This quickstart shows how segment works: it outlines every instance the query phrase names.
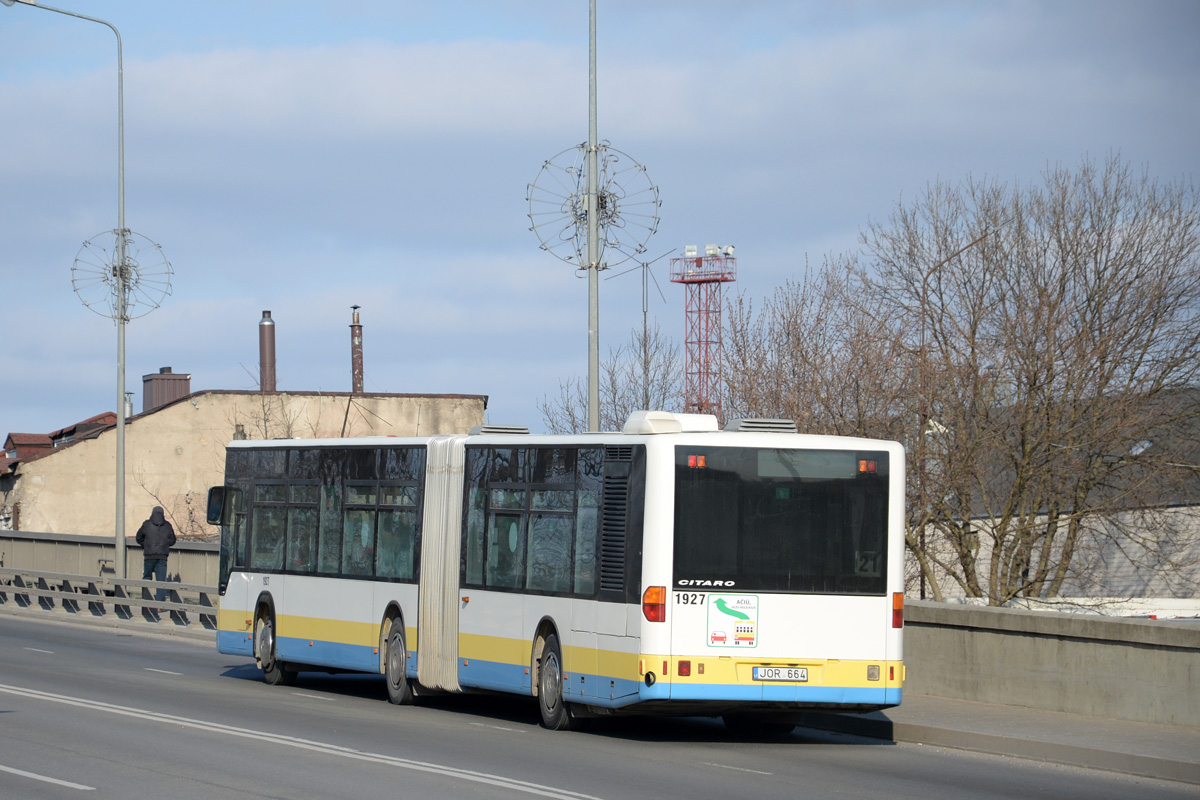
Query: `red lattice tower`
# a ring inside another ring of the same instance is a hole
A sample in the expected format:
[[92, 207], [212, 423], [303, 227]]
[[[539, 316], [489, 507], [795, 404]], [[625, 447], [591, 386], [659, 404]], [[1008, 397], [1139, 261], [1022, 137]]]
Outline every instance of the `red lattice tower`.
[[721, 419], [719, 394], [722, 330], [721, 283], [736, 281], [736, 260], [733, 256], [734, 248], [730, 246], [705, 245], [703, 257], [699, 255], [695, 246], [685, 247], [685, 256], [671, 259], [671, 281], [686, 285], [686, 356], [685, 411], [692, 413], [714, 414]]

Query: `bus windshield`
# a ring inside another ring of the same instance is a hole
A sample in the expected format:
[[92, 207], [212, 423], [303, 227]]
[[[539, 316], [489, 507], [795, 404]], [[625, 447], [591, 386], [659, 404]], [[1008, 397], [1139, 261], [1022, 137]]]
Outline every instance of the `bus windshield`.
[[888, 453], [880, 451], [822, 450], [680, 446], [675, 451], [674, 581], [677, 587], [696, 586], [734, 587], [740, 591], [752, 591], [860, 595], [883, 595], [886, 591]]

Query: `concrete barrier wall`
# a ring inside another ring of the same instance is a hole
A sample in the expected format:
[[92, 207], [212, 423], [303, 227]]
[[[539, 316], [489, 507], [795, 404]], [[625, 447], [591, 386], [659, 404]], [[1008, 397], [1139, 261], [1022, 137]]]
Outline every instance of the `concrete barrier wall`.
[[[1200, 727], [1200, 622], [1175, 622], [947, 604], [910, 600], [906, 604], [905, 657], [908, 692], [1112, 718]], [[91, 536], [0, 531], [0, 566], [79, 575], [113, 576], [111, 561], [115, 549], [112, 540]], [[179, 542], [167, 562], [172, 581], [213, 586], [217, 583], [219, 546], [215, 543]], [[127, 577], [141, 577], [141, 550], [131, 539], [127, 544]]]
[[907, 601], [905, 612], [906, 692], [1138, 721], [1200, 727], [1200, 622], [1175, 622]]
[[[0, 566], [77, 575], [94, 575], [105, 578], [115, 575], [114, 555], [115, 539], [84, 535], [43, 533], [19, 531], [0, 531]], [[217, 584], [219, 547], [217, 543], [179, 541], [172, 549], [168, 561], [168, 579], [177, 582], [213, 586]], [[134, 539], [126, 539], [126, 576], [140, 578], [143, 570], [142, 550]]]

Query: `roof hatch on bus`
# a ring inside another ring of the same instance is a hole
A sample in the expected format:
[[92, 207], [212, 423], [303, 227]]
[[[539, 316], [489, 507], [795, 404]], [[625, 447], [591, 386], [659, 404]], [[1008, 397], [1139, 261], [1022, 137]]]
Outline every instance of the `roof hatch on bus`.
[[660, 411], [636, 411], [631, 413], [623, 428], [623, 434], [661, 434], [691, 432], [715, 432], [719, 429], [716, 416], [704, 414], [682, 414]]

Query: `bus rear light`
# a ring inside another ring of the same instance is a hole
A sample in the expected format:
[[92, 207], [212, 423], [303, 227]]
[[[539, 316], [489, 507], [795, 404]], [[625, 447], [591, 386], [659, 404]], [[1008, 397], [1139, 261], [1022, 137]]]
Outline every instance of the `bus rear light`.
[[867, 460], [859, 460], [859, 473], [877, 474], [878, 464], [876, 460]]
[[691, 675], [691, 664], [690, 660], [680, 660], [678, 663], [678, 675], [682, 677], [686, 677]]
[[903, 628], [903, 616], [904, 596], [903, 592], [897, 592], [892, 594], [892, 628]]
[[664, 622], [666, 611], [666, 590], [664, 586], [651, 586], [644, 591], [642, 599], [642, 610], [647, 621], [654, 622]]
[[889, 666], [889, 674], [888, 681], [895, 681], [895, 670], [894, 666]]

